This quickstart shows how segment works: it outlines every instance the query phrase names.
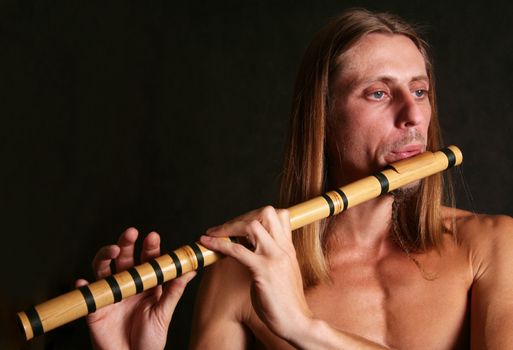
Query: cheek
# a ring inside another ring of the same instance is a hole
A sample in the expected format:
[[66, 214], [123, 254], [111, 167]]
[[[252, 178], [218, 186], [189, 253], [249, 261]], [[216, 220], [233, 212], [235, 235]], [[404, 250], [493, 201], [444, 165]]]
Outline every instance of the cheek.
[[374, 154], [374, 151], [379, 148], [383, 138], [383, 134], [387, 131], [384, 128], [364, 123], [360, 120], [356, 119], [342, 121], [329, 134], [329, 138], [328, 142], [331, 159], [336, 159], [340, 165], [345, 165], [350, 164], [356, 168], [360, 168], [362, 164], [367, 164], [369, 155]]
[[377, 142], [384, 138], [389, 134], [392, 133], [393, 123], [386, 122], [386, 113], [370, 109], [361, 108], [348, 116], [340, 125], [340, 134], [345, 136], [346, 139], [356, 142], [359, 148], [364, 148], [366, 145], [370, 147]]
[[354, 99], [349, 99], [340, 102], [339, 107], [335, 113], [335, 122], [337, 126], [338, 132], [340, 134], [352, 135], [365, 133], [368, 129], [373, 127], [376, 122], [376, 111], [369, 107], [364, 103], [355, 102]]
[[431, 106], [428, 102], [427, 106], [424, 106], [422, 110], [423, 110], [423, 114], [425, 117], [423, 125], [423, 131], [425, 135], [426, 136], [427, 136], [427, 132], [431, 121], [432, 111]]
[[[358, 103], [353, 100], [347, 100], [343, 101], [339, 101], [338, 107], [333, 116], [334, 118], [333, 123], [334, 127], [330, 135], [332, 145], [336, 144], [338, 150], [352, 151], [349, 153], [368, 152], [369, 147], [376, 143], [379, 143], [383, 135], [387, 134], [386, 123], [381, 123], [383, 116], [382, 111], [371, 108], [364, 103]], [[330, 150], [336, 151], [335, 147], [330, 147]]]

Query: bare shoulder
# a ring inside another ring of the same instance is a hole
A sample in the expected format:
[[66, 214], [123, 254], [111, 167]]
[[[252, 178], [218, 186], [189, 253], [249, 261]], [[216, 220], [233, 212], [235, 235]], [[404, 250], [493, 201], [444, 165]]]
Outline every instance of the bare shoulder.
[[501, 255], [509, 255], [513, 256], [513, 218], [505, 215], [493, 215], [477, 214], [464, 210], [448, 208], [444, 208], [443, 216], [447, 226], [452, 227], [459, 245], [467, 250], [473, 266], [476, 277], [491, 263]]
[[[192, 327], [190, 349], [221, 349], [225, 348], [238, 349], [243, 349], [247, 347], [249, 339], [244, 323], [251, 306], [249, 293], [250, 277], [246, 269], [236, 261], [231, 258], [227, 257], [206, 269], [197, 295]], [[230, 334], [229, 337], [218, 336], [224, 333]]]
[[505, 215], [493, 215], [477, 214], [464, 210], [452, 208], [444, 208], [443, 213], [443, 217], [446, 223], [450, 227], [454, 225], [450, 222], [454, 220], [456, 236], [465, 242], [471, 243], [488, 242], [495, 239], [511, 239], [507, 237], [513, 237], [513, 218]]
[[203, 306], [215, 309], [223, 309], [224, 313], [232, 316], [238, 319], [243, 317], [244, 308], [249, 297], [249, 288], [251, 281], [248, 270], [235, 260], [229, 257], [226, 257], [215, 264], [207, 268], [202, 279], [197, 302]]
[[510, 301], [513, 288], [513, 276], [510, 271], [513, 264], [513, 220], [510, 216], [498, 215], [478, 215], [464, 211], [451, 209], [444, 212], [446, 219], [453, 222], [455, 226], [458, 245], [466, 255], [472, 269], [470, 325], [471, 333], [471, 347], [481, 349], [506, 349], [513, 343], [513, 334], [511, 330], [513, 326], [513, 305]]

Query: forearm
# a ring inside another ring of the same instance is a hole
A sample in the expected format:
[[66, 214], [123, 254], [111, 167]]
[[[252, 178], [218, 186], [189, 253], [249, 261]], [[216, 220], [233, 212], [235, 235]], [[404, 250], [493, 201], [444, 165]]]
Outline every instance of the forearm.
[[338, 349], [391, 349], [350, 333], [338, 330], [332, 327], [324, 321], [316, 319], [311, 319], [306, 321], [299, 327], [297, 332], [287, 340], [289, 343], [299, 349], [311, 350], [320, 349]]

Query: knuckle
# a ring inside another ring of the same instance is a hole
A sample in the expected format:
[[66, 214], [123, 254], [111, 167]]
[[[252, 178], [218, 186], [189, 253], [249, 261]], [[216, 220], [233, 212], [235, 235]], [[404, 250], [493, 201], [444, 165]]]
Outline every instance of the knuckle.
[[232, 251], [235, 255], [239, 255], [244, 253], [246, 248], [239, 244], [233, 244], [232, 249]]
[[268, 216], [273, 215], [276, 211], [274, 207], [270, 205], [266, 205], [268, 206], [263, 207], [261, 212], [264, 216]]
[[220, 231], [224, 232], [228, 230], [229, 230], [230, 226], [234, 224], [236, 221], [236, 219], [231, 219], [233, 220], [230, 220], [222, 224], [220, 228]]
[[282, 220], [286, 220], [289, 221], [289, 214], [288, 210], [284, 209], [278, 209], [277, 212], [278, 217]]
[[248, 223], [248, 225], [249, 229], [253, 231], [257, 230], [261, 227], [261, 223], [258, 220], [254, 219]]

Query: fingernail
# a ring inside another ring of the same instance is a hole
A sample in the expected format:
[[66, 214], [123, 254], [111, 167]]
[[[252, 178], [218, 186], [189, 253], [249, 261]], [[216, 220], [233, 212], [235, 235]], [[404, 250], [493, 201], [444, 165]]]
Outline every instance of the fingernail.
[[212, 240], [213, 239], [209, 236], [203, 235], [200, 237], [200, 240], [206, 242], [204, 241], [208, 242]]

